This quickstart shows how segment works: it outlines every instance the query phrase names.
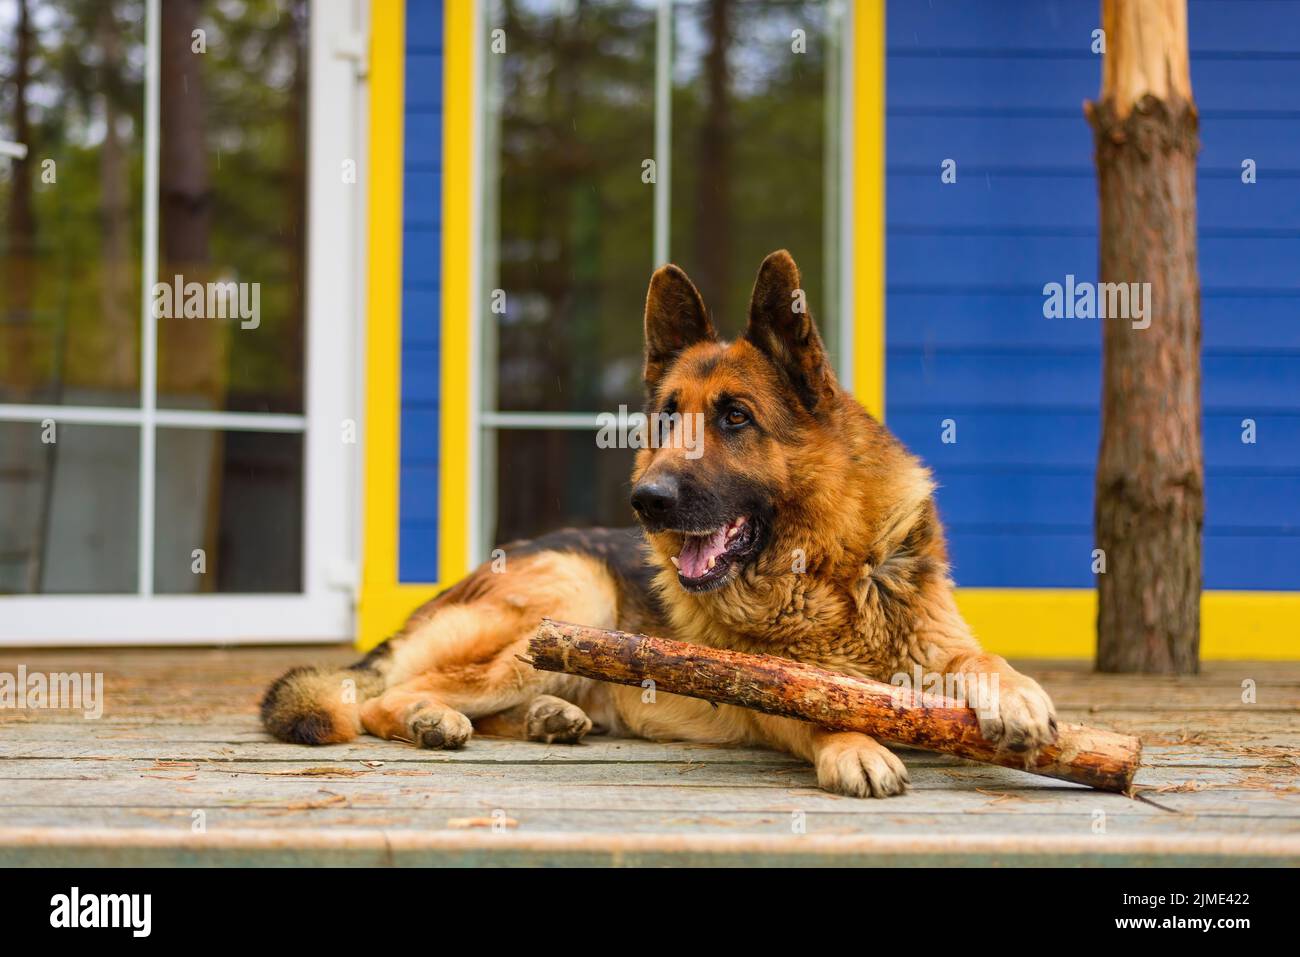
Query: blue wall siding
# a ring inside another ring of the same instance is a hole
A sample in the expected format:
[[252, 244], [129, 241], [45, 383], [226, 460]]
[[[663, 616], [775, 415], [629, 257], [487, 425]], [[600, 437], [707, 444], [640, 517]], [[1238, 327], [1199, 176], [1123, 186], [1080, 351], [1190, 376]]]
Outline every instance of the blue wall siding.
[[399, 535], [399, 580], [403, 582], [435, 582], [438, 577], [437, 557], [440, 425], [439, 420], [440, 375], [441, 203], [443, 68], [443, 4], [437, 0], [422, 0], [407, 4], [406, 38], [401, 365]]
[[[891, 0], [887, 17], [887, 418], [892, 428], [936, 469], [958, 584], [1000, 587], [1091, 587], [1093, 476], [1098, 445], [1100, 321], [1043, 319], [1044, 283], [1097, 279], [1097, 203], [1091, 134], [1080, 105], [1098, 94], [1101, 63], [1089, 50], [1099, 5], [1075, 0]], [[1300, 4], [1273, 0], [1190, 0], [1191, 77], [1203, 124], [1198, 180], [1199, 258], [1203, 289], [1205, 446], [1207, 471], [1206, 586], [1236, 589], [1299, 589], [1300, 572]], [[1259, 163], [1258, 183], [1242, 185], [1240, 163], [1247, 157]], [[940, 184], [940, 163], [957, 160], [957, 184]], [[1241, 443], [1243, 418], [1258, 422], [1258, 444]], [[941, 421], [957, 422], [957, 444], [941, 443]]]

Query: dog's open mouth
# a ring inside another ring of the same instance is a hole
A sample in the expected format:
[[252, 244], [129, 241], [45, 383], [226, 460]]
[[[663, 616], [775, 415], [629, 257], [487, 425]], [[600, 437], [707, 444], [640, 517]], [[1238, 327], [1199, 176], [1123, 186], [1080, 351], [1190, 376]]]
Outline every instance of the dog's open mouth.
[[689, 591], [706, 591], [721, 584], [730, 570], [753, 551], [757, 540], [756, 523], [749, 521], [747, 516], [739, 516], [728, 524], [704, 533], [683, 533], [683, 543], [679, 554], [671, 559], [677, 569], [680, 584]]

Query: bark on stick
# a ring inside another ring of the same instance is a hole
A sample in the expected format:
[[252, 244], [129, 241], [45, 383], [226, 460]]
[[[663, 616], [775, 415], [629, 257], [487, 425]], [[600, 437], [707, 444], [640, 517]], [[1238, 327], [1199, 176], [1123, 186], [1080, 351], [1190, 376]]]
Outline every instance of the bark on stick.
[[657, 691], [704, 699], [811, 722], [828, 729], [861, 732], [889, 742], [1022, 770], [1114, 792], [1129, 792], [1140, 760], [1141, 744], [1136, 737], [1061, 722], [1057, 743], [1031, 756], [998, 749], [981, 736], [976, 711], [956, 701], [834, 672], [775, 656], [739, 653], [680, 642], [553, 621], [545, 619], [528, 645], [532, 665], [540, 670], [571, 674], [633, 686], [652, 680]]

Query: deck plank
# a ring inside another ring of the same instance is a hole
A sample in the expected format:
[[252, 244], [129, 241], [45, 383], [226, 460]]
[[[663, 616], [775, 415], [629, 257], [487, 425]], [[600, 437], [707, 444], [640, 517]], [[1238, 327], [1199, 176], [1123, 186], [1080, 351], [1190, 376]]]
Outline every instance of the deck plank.
[[[431, 761], [406, 754], [380, 762], [318, 760], [313, 762], [268, 760], [248, 761], [242, 756], [210, 760], [191, 758], [31, 758], [0, 763], [0, 781], [7, 781], [10, 795], [19, 793], [23, 783], [58, 780], [129, 782], [141, 777], [160, 780], [222, 782], [246, 779], [254, 782], [299, 781], [352, 781], [383, 784], [429, 783], [436, 786], [451, 773], [470, 779], [499, 780], [531, 788], [616, 785], [733, 788], [815, 788], [812, 768], [798, 761], [713, 761], [713, 753], [695, 753], [675, 761], [591, 760], [572, 748], [538, 760], [488, 760], [499, 751], [518, 756], [513, 742], [481, 738], [472, 746], [480, 761]], [[1075, 791], [1083, 787], [1015, 770], [934, 756], [936, 763], [909, 762], [913, 791], [983, 788], [1014, 790]], [[1282, 786], [1295, 783], [1295, 768], [1283, 765], [1245, 767], [1175, 768], [1144, 766], [1135, 780], [1139, 791], [1226, 789], [1267, 790], [1266, 781]]]
[[477, 737], [461, 752], [429, 752], [365, 737], [345, 745], [309, 749], [271, 741], [256, 723], [257, 699], [269, 678], [301, 661], [350, 662], [353, 652], [336, 648], [18, 651], [0, 648], [0, 671], [102, 671], [106, 712], [96, 721], [68, 711], [0, 711], [0, 864], [465, 864], [548, 863], [811, 864], [1234, 864], [1300, 864], [1300, 663], [1211, 662], [1198, 677], [1097, 676], [1080, 662], [1021, 662], [1052, 694], [1064, 719], [1140, 734], [1146, 749], [1135, 799], [925, 752], [902, 750], [915, 786], [908, 795], [886, 801], [860, 801], [821, 793], [810, 768], [779, 752], [599, 738], [571, 747]]
[[[278, 761], [305, 764], [339, 761], [390, 761], [413, 760], [430, 763], [546, 763], [561, 758], [572, 763], [610, 761], [674, 764], [697, 761], [801, 767], [802, 762], [785, 754], [768, 750], [592, 737], [577, 747], [508, 741], [490, 749], [479, 748], [480, 737], [466, 750], [423, 753], [366, 736], [347, 744], [308, 748], [271, 741], [252, 718], [211, 724], [169, 724], [100, 721], [76, 723], [75, 734], [66, 722], [24, 722], [21, 733], [7, 736], [0, 729], [0, 759], [74, 758], [88, 760], [155, 760], [160, 759]], [[1148, 744], [1144, 746], [1143, 767], [1294, 767], [1294, 752], [1291, 748], [1243, 746], [1227, 752], [1190, 744]], [[909, 767], [951, 763], [953, 759], [920, 750], [896, 748]]]

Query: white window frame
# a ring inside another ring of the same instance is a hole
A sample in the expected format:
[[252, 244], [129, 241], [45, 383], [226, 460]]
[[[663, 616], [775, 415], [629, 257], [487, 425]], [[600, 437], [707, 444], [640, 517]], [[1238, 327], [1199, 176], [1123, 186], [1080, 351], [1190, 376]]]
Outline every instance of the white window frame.
[[[480, 175], [475, 182], [473, 276], [475, 310], [472, 325], [472, 359], [475, 371], [472, 404], [470, 567], [483, 562], [489, 554], [497, 500], [495, 433], [500, 429], [598, 431], [598, 412], [502, 412], [495, 408], [497, 354], [493, 321], [482, 309], [488, 232], [496, 228], [495, 210], [486, 209], [486, 175]], [[844, 387], [852, 389], [853, 304], [852, 261], [853, 122], [852, 83], [854, 0], [827, 0], [830, 17], [839, 21], [838, 46], [828, 60], [827, 101], [838, 109], [838, 124], [827, 117], [826, 173], [838, 166], [838, 192], [826, 191], [826, 238], [839, 244], [833, 262], [828, 261], [826, 298], [836, 304], [836, 371]], [[673, 0], [656, 0], [654, 142], [657, 161], [653, 203], [653, 231], [647, 272], [670, 260], [671, 124], [673, 49]], [[475, 171], [483, 171], [496, 142], [496, 132], [488, 121], [488, 74], [498, 58], [479, 56], [475, 65]], [[492, 0], [481, 0], [477, 5], [476, 48], [485, 49]]]
[[[358, 84], [364, 69], [363, 8], [358, 0], [313, 2], [309, 22], [309, 97], [307, 283], [305, 302], [305, 415], [166, 410], [156, 408], [156, 321], [152, 316], [150, 292], [157, 276], [160, 47], [161, 0], [146, 0], [145, 158], [141, 322], [141, 403], [130, 409], [0, 404], [0, 420], [118, 426], [138, 429], [140, 444], [139, 574], [136, 594], [30, 595], [0, 596], [0, 645], [49, 645], [260, 643], [304, 642], [350, 638], [354, 631], [361, 445], [343, 441], [344, 424], [350, 420], [358, 432], [363, 418], [360, 354], [362, 268], [356, 236], [361, 235], [364, 92]], [[153, 595], [155, 439], [157, 427], [285, 432], [303, 435], [303, 494], [302, 592], [288, 594]], [[360, 167], [354, 183], [345, 183], [341, 172], [347, 159]]]

